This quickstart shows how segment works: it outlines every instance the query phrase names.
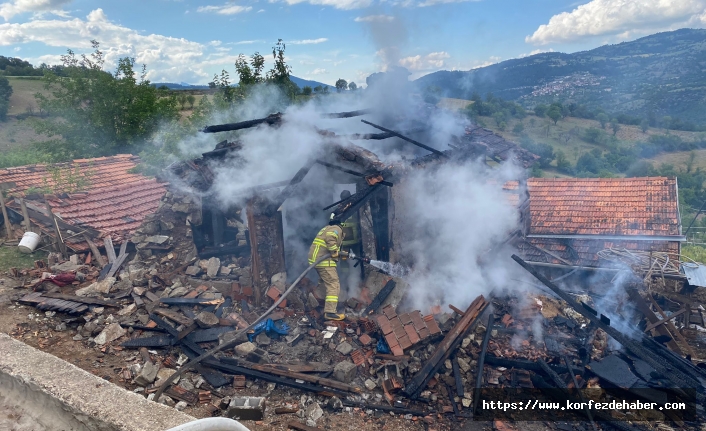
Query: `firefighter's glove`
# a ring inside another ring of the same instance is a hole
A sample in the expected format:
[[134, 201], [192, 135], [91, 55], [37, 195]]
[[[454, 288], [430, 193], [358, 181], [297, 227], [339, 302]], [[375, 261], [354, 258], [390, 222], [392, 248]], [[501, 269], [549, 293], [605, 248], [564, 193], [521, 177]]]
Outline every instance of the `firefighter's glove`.
[[335, 251], [331, 252], [331, 258], [335, 260], [338, 260], [339, 258], [339, 253], [338, 251]]

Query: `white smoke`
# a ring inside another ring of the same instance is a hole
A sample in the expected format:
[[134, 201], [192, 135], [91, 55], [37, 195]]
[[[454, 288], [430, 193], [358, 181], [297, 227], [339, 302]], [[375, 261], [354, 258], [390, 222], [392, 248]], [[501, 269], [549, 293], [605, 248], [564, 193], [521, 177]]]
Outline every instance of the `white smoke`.
[[400, 224], [395, 242], [405, 262], [413, 265], [412, 273], [407, 277], [411, 289], [407, 296], [412, 299], [415, 307], [425, 309], [437, 299], [460, 306], [468, 305], [478, 294], [487, 294], [493, 287], [502, 287], [507, 281], [504, 268], [506, 261], [500, 268], [486, 267], [484, 259], [491, 249], [503, 240], [517, 225], [518, 211], [511, 205], [502, 189], [503, 182], [517, 177], [517, 170], [509, 165], [496, 169], [488, 169], [479, 162], [464, 164], [446, 163], [433, 169], [413, 171], [404, 184], [402, 204], [396, 203], [395, 222]]

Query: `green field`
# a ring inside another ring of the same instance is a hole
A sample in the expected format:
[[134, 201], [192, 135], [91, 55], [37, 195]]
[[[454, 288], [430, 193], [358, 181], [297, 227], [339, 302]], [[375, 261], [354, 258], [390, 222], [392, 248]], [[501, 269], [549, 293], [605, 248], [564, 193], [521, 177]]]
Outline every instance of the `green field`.
[[[525, 119], [511, 119], [504, 131], [500, 131], [494, 119], [490, 117], [480, 117], [483, 126], [514, 142], [519, 142], [523, 133], [536, 142], [549, 144], [556, 150], [560, 149], [564, 152], [571, 163], [575, 164], [579, 157], [583, 154], [597, 148], [605, 151], [603, 147], [584, 141], [581, 137], [587, 128], [600, 128], [600, 122], [593, 120], [570, 117], [560, 120], [556, 125], [547, 118], [542, 118], [529, 114]], [[620, 125], [620, 129], [616, 135], [620, 145], [630, 145], [648, 140], [650, 135], [659, 135], [667, 133], [664, 129], [651, 128], [644, 134], [638, 126]], [[673, 156], [676, 160], [687, 159], [689, 152], [684, 152], [687, 154], [675, 153], [663, 154], [651, 159], [659, 163], [669, 163]], [[687, 132], [670, 130], [669, 134], [677, 136], [687, 141], [697, 140], [704, 132]], [[511, 130], [519, 123], [522, 123], [524, 129], [522, 133], [515, 133]], [[606, 132], [612, 134], [610, 128], [606, 125]], [[703, 150], [698, 151], [702, 151], [696, 158], [702, 158]], [[701, 165], [705, 165], [706, 161], [702, 161]], [[695, 163], [695, 167], [700, 164]]]

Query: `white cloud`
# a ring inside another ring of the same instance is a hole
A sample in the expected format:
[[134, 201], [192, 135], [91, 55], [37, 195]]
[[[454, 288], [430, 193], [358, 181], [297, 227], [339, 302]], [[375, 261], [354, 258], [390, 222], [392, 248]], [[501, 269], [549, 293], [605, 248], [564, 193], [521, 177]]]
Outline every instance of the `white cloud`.
[[320, 44], [329, 40], [326, 38], [318, 38], [316, 39], [295, 40], [293, 41], [287, 42], [285, 41], [286, 44], [297, 45]]
[[533, 50], [529, 53], [523, 53], [518, 56], [518, 58], [523, 58], [531, 56], [542, 53], [550, 52], [554, 52], [556, 51], [552, 48], [546, 49], [540, 49], [542, 48]]
[[[282, 0], [289, 5], [293, 5], [305, 2], [315, 5], [330, 6], [339, 9], [347, 10], [363, 8], [370, 6], [374, 0]], [[277, 0], [268, 0], [271, 2], [275, 2]]]
[[258, 13], [262, 13], [266, 12], [265, 9], [261, 9], [256, 12]]
[[406, 57], [399, 60], [399, 65], [413, 71], [418, 71], [444, 68], [445, 60], [451, 56], [446, 52], [443, 51], [439, 52], [433, 52], [424, 56], [420, 55]]
[[390, 22], [396, 19], [392, 16], [386, 15], [368, 15], [370, 16], [357, 17], [353, 20], [356, 22]]
[[552, 16], [547, 24], [541, 25], [532, 35], [525, 38], [525, 42], [537, 45], [572, 42], [586, 37], [605, 36], [617, 36], [625, 38], [632, 34], [640, 34], [681, 27], [702, 27], [706, 25], [706, 0], [594, 0], [579, 6], [570, 12], [565, 12]]
[[231, 42], [226, 44], [239, 45], [246, 45], [259, 43], [263, 43], [266, 41], [262, 40], [243, 40], [245, 41]]
[[328, 74], [328, 70], [322, 68], [318, 68], [309, 73], [311, 74], [309, 75], [319, 75]]
[[[75, 18], [68, 20], [35, 20], [23, 23], [8, 23], [0, 24], [0, 46], [6, 46], [29, 43], [40, 43], [63, 50], [69, 48], [81, 53], [91, 51], [90, 39], [99, 40], [106, 59], [106, 70], [115, 67], [118, 59], [127, 56], [135, 58], [138, 64], [148, 64], [148, 79], [155, 81], [178, 81], [204, 82], [212, 76], [204, 70], [203, 62], [208, 56], [208, 46], [184, 39], [154, 34], [144, 35], [132, 29], [110, 22], [101, 8], [89, 13], [85, 20]], [[57, 64], [58, 56], [45, 56], [29, 60], [38, 64], [42, 62]], [[233, 63], [223, 61], [223, 65]], [[223, 54], [213, 54], [217, 57]]]
[[43, 13], [48, 12], [63, 16], [66, 14], [61, 8], [64, 5], [71, 2], [71, 0], [13, 0], [5, 3], [0, 3], [0, 15], [7, 21], [15, 15], [27, 12], [31, 12], [40, 14]]
[[211, 5], [198, 7], [197, 12], [208, 13], [215, 13], [223, 15], [232, 15], [240, 13], [248, 12], [253, 9], [249, 5], [248, 7], [230, 4], [225, 4], [227, 5], [217, 6]]

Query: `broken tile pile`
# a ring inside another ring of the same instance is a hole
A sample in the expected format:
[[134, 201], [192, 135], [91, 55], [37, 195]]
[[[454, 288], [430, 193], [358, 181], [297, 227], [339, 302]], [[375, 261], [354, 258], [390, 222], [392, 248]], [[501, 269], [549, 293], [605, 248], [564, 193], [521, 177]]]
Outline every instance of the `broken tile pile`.
[[376, 320], [393, 355], [398, 356], [402, 356], [405, 351], [431, 336], [437, 335], [441, 333], [439, 326], [432, 315], [422, 316], [420, 311], [416, 310], [411, 312], [402, 314], [398, 316], [392, 306], [388, 305], [382, 309], [384, 314], [377, 316]]

